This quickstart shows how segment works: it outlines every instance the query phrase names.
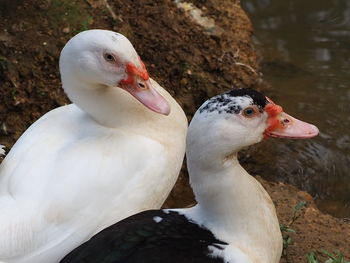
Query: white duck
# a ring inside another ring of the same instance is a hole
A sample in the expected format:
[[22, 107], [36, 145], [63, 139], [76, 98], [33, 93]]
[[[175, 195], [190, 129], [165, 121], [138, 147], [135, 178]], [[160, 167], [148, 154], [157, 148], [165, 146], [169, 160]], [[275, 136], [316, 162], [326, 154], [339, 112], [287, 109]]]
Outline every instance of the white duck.
[[278, 221], [273, 203], [263, 187], [241, 167], [237, 159], [237, 152], [243, 148], [259, 142], [265, 137], [269, 136], [285, 138], [309, 138], [318, 135], [318, 129], [313, 125], [302, 122], [282, 112], [282, 108], [268, 100], [265, 96], [255, 90], [239, 89], [213, 97], [204, 103], [195, 114], [190, 125], [187, 140], [187, 162], [190, 179], [198, 204], [192, 208], [185, 209], [153, 210], [140, 213], [119, 222], [104, 230], [66, 256], [61, 263], [95, 262], [114, 263], [158, 263], [163, 262], [174, 263], [278, 263], [282, 252], [282, 239]]
[[122, 35], [114, 32], [102, 30], [90, 30], [78, 34], [67, 43], [60, 56], [60, 69], [63, 87], [68, 96], [74, 103], [51, 111], [39, 119], [23, 134], [3, 161], [0, 168], [0, 261], [22, 263], [57, 262], [68, 252], [105, 227], [134, 213], [153, 208], [160, 208], [175, 183], [183, 160], [187, 127], [187, 119], [181, 108], [171, 96], [153, 80], [149, 78], [144, 65], [129, 40]]

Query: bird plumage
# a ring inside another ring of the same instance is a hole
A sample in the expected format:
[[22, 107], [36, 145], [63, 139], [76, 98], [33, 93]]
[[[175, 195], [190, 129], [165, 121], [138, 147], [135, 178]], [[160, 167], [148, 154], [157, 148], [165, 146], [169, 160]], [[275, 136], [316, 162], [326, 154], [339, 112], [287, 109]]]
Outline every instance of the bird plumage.
[[[189, 126], [186, 153], [188, 170], [197, 205], [186, 209], [175, 209], [145, 212], [130, 217], [102, 231], [66, 256], [62, 262], [112, 262], [116, 263], [161, 262], [172, 262], [193, 263], [197, 262], [228, 263], [278, 263], [282, 252], [282, 238], [274, 205], [268, 194], [258, 181], [248, 174], [238, 162], [237, 152], [243, 148], [259, 142], [265, 137], [276, 135], [287, 138], [293, 137], [308, 138], [317, 135], [318, 131], [315, 126], [296, 120], [290, 123], [283, 120], [291, 117], [283, 112], [281, 107], [273, 103], [259, 92], [247, 89], [240, 89], [215, 96], [204, 103], [195, 114]], [[277, 120], [280, 125], [275, 125]]]
[[[63, 259], [61, 263], [75, 262], [88, 263], [98, 262], [111, 263], [133, 263], [137, 262], [150, 263], [179, 262], [186, 262], [201, 263], [212, 262], [223, 263], [222, 259], [213, 259], [210, 255], [210, 246], [222, 249], [228, 244], [214, 237], [212, 233], [205, 228], [188, 221], [185, 216], [175, 211], [149, 210], [138, 214], [126, 220], [123, 220], [99, 233], [98, 237], [92, 245], [88, 245], [82, 249], [77, 249], [72, 253]], [[183, 260], [191, 256], [191, 261]]]
[[[109, 225], [135, 213], [154, 208], [160, 208], [174, 184], [181, 167], [184, 154], [187, 119], [181, 108], [168, 92], [151, 79], [137, 80], [150, 86], [153, 92], [143, 104], [130, 94], [119, 87], [107, 85], [113, 82], [117, 85], [119, 78], [125, 77], [122, 69], [115, 68], [105, 61], [102, 55], [106, 46], [122, 54], [121, 61], [130, 58], [125, 52], [133, 51], [130, 59], [134, 58], [137, 66], [140, 60], [129, 41], [113, 32], [101, 30], [92, 30], [80, 34], [72, 41], [74, 48], [67, 43], [60, 66], [64, 88], [74, 103], [50, 111], [29, 127], [16, 143], [0, 165], [0, 260], [7, 262], [25, 263], [58, 262], [66, 253]], [[157, 104], [152, 111], [146, 108], [155, 93], [157, 100], [166, 100], [171, 110], [167, 116], [154, 112], [165, 110], [167, 105]], [[87, 58], [81, 64], [77, 63], [81, 57]], [[65, 53], [73, 48], [74, 53], [68, 52], [69, 56]], [[148, 92], [145, 88], [139, 92]]]

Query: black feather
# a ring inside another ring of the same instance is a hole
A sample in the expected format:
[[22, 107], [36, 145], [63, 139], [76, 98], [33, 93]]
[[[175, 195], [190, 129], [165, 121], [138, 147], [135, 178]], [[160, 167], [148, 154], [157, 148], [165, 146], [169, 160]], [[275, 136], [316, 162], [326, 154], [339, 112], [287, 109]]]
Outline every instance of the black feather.
[[261, 110], [265, 107], [268, 102], [265, 96], [261, 93], [257, 91], [252, 89], [245, 88], [243, 89], [235, 89], [213, 97], [204, 103], [199, 109], [199, 113], [206, 112], [212, 112], [216, 111], [220, 114], [223, 112], [231, 114], [239, 114], [242, 109], [241, 104], [237, 101], [237, 97], [250, 97], [252, 100], [252, 104], [257, 105]]
[[[65, 258], [60, 263], [165, 263], [177, 262], [178, 263], [224, 263], [223, 258], [214, 258], [210, 256], [208, 246], [213, 246], [218, 249], [222, 249], [228, 244], [215, 238], [213, 234], [208, 230], [192, 222], [188, 221], [186, 217], [174, 211], [167, 213], [161, 210], [151, 210], [134, 215], [109, 227], [97, 234], [88, 241], [68, 254]], [[163, 219], [157, 223], [153, 217], [159, 217]]]

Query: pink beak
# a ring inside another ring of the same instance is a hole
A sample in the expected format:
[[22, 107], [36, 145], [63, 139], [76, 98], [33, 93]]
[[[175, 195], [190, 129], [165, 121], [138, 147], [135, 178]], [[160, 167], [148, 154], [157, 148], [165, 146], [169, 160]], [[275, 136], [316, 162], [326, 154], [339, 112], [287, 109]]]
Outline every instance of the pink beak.
[[145, 106], [155, 112], [165, 115], [169, 115], [170, 111], [170, 106], [166, 99], [153, 87], [149, 79], [148, 80], [144, 80], [137, 78], [131, 83], [124, 84], [120, 84], [120, 87], [127, 91]]
[[165, 99], [152, 85], [149, 79], [147, 80], [138, 80], [134, 81], [134, 83], [130, 85], [127, 85], [124, 89], [127, 91], [139, 101], [148, 108], [155, 112], [165, 115], [169, 115], [170, 111], [170, 107], [168, 103]]
[[120, 81], [118, 85], [129, 93], [145, 106], [155, 112], [165, 115], [169, 115], [170, 111], [170, 105], [166, 100], [152, 85], [147, 71], [145, 66], [143, 62], [139, 59], [140, 64], [139, 68], [130, 62], [126, 64], [126, 71], [128, 75], [128, 78]]
[[265, 135], [271, 137], [283, 138], [298, 139], [302, 139], [311, 138], [317, 136], [319, 132], [318, 128], [314, 125], [304, 122], [293, 117], [281, 111], [277, 116], [273, 117], [275, 122], [277, 123], [276, 128], [272, 129], [268, 129], [265, 131]]

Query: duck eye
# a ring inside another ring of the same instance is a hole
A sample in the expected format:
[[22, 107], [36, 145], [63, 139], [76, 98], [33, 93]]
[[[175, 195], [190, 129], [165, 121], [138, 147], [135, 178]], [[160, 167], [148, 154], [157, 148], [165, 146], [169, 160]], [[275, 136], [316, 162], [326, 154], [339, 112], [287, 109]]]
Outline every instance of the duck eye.
[[115, 64], [113, 63], [116, 63], [116, 59], [115, 58], [112, 54], [108, 53], [105, 53], [104, 56], [104, 58], [107, 62]]
[[252, 117], [254, 116], [256, 112], [254, 108], [250, 107], [247, 108], [243, 110], [243, 115], [246, 117]]

